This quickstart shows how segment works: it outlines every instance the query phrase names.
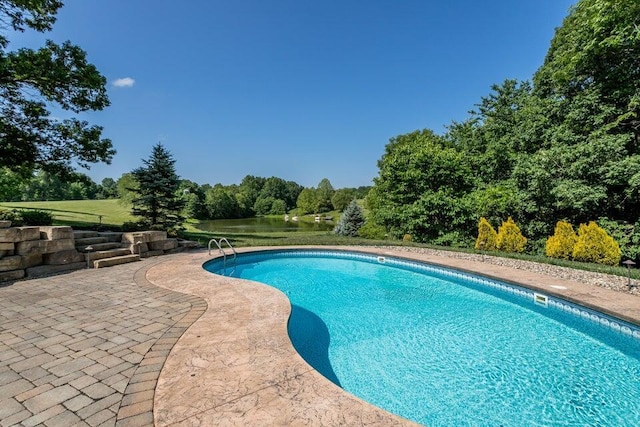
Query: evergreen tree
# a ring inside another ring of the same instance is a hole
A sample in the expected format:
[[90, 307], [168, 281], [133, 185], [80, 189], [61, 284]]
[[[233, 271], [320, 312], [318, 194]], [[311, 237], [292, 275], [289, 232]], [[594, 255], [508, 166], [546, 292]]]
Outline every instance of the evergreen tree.
[[365, 221], [363, 214], [355, 199], [353, 200], [344, 211], [339, 221], [334, 230], [335, 233], [339, 235], [354, 237], [358, 235], [358, 231], [363, 225]]
[[178, 193], [180, 182], [174, 167], [175, 161], [169, 152], [162, 144], [158, 143], [153, 148], [152, 154], [148, 160], [143, 160], [144, 166], [138, 168], [131, 172], [139, 187], [130, 190], [135, 192], [136, 196], [133, 200], [132, 215], [143, 217], [140, 221], [141, 225], [154, 229], [166, 230], [170, 233], [174, 233], [179, 230], [184, 219], [181, 215], [185, 202]]

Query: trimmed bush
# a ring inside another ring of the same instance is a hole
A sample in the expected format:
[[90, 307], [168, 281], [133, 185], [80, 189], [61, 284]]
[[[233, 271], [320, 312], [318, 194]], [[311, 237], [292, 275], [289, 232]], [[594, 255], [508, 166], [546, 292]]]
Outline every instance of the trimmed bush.
[[368, 239], [378, 240], [382, 240], [386, 238], [386, 231], [383, 226], [378, 225], [368, 219], [358, 231], [359, 236]]
[[524, 250], [527, 240], [522, 234], [519, 228], [510, 216], [506, 222], [505, 220], [499, 228], [496, 240], [496, 246], [498, 250], [505, 252], [515, 252], [520, 253]]
[[578, 237], [570, 223], [566, 221], [558, 221], [554, 231], [554, 235], [548, 238], [545, 245], [545, 252], [548, 257], [564, 259], [572, 259], [574, 247], [578, 239]]
[[10, 220], [13, 227], [26, 226], [48, 226], [53, 224], [53, 215], [48, 211], [36, 209], [27, 209], [19, 210], [13, 209], [15, 210], [0, 210], [0, 220]]
[[413, 240], [413, 238], [411, 234], [404, 234], [402, 240], [405, 242], [412, 242]]
[[14, 209], [12, 210], [8, 210], [0, 209], [0, 220], [6, 220], [11, 221], [13, 227], [18, 227], [24, 225], [22, 215], [21, 217], [20, 211]]
[[622, 254], [618, 244], [605, 230], [598, 226], [596, 222], [592, 221], [587, 225], [581, 224], [579, 228], [577, 241], [573, 249], [573, 258], [578, 261], [590, 262], [614, 266], [619, 264]]
[[36, 210], [24, 210], [20, 213], [23, 220], [23, 224], [26, 226], [49, 226], [53, 224], [53, 216], [50, 212], [42, 210], [34, 209]]
[[495, 230], [487, 220], [482, 216], [479, 221], [478, 228], [478, 234], [474, 248], [477, 250], [482, 250], [491, 251], [496, 250], [497, 246], [496, 247], [497, 234]]

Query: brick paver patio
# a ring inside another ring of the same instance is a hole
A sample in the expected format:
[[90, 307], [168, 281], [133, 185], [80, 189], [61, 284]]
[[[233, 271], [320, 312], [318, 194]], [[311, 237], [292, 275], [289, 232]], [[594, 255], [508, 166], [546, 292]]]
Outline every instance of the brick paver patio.
[[207, 309], [204, 300], [153, 286], [145, 280], [145, 272], [156, 263], [170, 257], [163, 257], [106, 269], [77, 271], [57, 276], [21, 281], [0, 287], [0, 425], [93, 426], [132, 426], [153, 425], [153, 397], [158, 377], [169, 352], [179, 337]]

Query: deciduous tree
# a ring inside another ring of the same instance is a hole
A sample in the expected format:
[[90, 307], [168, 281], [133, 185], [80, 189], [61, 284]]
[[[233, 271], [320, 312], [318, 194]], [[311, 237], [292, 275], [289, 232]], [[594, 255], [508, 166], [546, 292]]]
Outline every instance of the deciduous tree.
[[[60, 175], [71, 172], [75, 164], [88, 168], [90, 163], [101, 162], [109, 163], [115, 153], [110, 140], [101, 137], [102, 128], [76, 118], [60, 120], [50, 115], [49, 107], [54, 106], [76, 113], [101, 110], [109, 105], [106, 89], [106, 80], [86, 58], [86, 53], [79, 47], [68, 41], [59, 45], [49, 40], [38, 50], [23, 48], [13, 51], [8, 50], [9, 40], [6, 33], [0, 33], [0, 166], [25, 173], [38, 169]], [[28, 29], [43, 32], [51, 30], [63, 2], [56, 0], [0, 0], [0, 21], [5, 30], [24, 31]]]

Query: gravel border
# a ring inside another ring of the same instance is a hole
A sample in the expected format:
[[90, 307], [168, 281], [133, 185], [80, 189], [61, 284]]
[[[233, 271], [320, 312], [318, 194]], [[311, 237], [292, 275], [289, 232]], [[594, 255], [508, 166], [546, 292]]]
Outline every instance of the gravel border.
[[628, 294], [640, 296], [640, 286], [637, 280], [632, 280], [633, 287], [629, 290], [628, 283], [628, 278], [620, 276], [574, 269], [571, 268], [527, 261], [479, 254], [472, 254], [460, 252], [438, 250], [426, 248], [399, 246], [374, 246], [380, 249], [390, 249], [407, 252], [416, 253], [481, 262], [527, 271], [543, 274], [558, 278], [565, 279], [600, 287]]

